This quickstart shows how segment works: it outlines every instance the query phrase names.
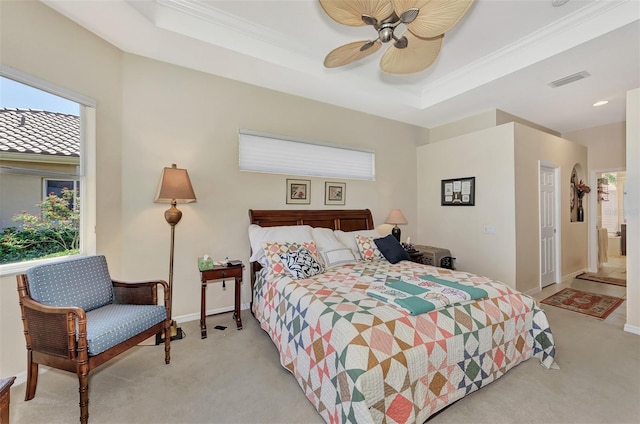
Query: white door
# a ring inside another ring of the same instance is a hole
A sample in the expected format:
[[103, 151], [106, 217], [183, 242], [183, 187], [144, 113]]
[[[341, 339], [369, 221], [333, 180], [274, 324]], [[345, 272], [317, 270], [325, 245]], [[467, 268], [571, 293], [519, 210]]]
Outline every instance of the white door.
[[554, 283], [556, 276], [556, 233], [555, 210], [555, 169], [550, 167], [540, 166], [540, 236], [540, 268], [541, 288]]

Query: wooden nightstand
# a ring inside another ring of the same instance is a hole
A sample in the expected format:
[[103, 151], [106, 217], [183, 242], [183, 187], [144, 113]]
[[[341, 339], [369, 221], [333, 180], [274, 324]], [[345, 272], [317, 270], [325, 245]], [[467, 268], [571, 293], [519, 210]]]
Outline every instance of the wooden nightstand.
[[234, 278], [235, 282], [235, 299], [234, 312], [233, 316], [235, 319], [238, 331], [242, 329], [241, 312], [241, 307], [240, 302], [242, 277], [244, 265], [241, 263], [237, 265], [223, 266], [214, 266], [212, 269], [200, 271], [201, 277], [201, 317], [200, 322], [202, 339], [207, 338], [206, 319], [207, 316], [218, 315], [216, 314], [206, 314], [206, 289], [209, 281], [218, 280], [222, 280]]

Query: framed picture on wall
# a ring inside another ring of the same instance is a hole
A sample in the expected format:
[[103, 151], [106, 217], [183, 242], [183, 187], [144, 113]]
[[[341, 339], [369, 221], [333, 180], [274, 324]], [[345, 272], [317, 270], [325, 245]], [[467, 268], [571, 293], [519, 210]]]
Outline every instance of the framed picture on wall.
[[462, 178], [441, 180], [441, 206], [475, 206], [475, 177], [468, 177], [466, 178]]
[[336, 182], [325, 182], [325, 205], [345, 205], [346, 195], [346, 183]]
[[310, 204], [310, 186], [311, 180], [286, 179], [286, 204]]

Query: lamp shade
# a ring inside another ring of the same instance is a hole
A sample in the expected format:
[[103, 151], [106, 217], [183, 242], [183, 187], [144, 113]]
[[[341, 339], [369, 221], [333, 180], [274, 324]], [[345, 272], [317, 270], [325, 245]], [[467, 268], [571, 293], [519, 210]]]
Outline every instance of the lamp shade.
[[155, 201], [159, 203], [170, 203], [175, 200], [178, 203], [187, 203], [194, 202], [196, 198], [187, 170], [177, 168], [176, 164], [172, 164], [171, 168], [166, 166], [163, 170]]
[[386, 224], [403, 225], [409, 224], [408, 223], [408, 222], [400, 209], [392, 209], [385, 221]]

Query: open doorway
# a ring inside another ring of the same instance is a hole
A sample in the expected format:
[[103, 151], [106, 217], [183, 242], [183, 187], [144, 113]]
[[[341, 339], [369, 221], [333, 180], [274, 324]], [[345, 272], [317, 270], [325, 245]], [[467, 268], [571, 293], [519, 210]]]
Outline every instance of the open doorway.
[[597, 274], [602, 277], [626, 280], [626, 224], [624, 218], [624, 186], [626, 182], [626, 171], [604, 171], [596, 173], [597, 189], [597, 219], [596, 223], [597, 233]]

